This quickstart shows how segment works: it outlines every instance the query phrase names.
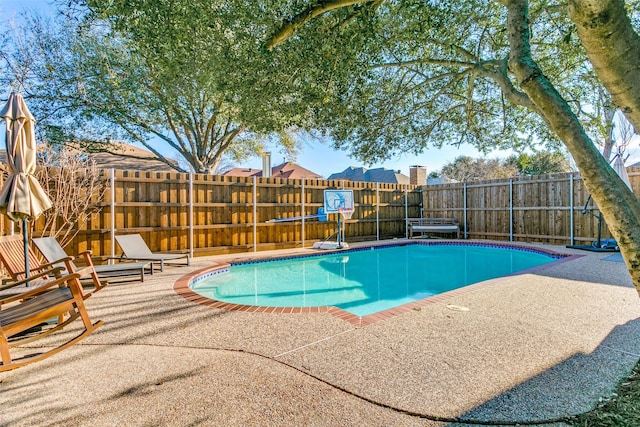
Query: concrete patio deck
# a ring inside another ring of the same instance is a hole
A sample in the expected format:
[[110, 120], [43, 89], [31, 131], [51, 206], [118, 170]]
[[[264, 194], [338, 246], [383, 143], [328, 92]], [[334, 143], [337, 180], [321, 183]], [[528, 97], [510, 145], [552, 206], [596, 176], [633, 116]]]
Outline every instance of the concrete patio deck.
[[104, 319], [105, 325], [79, 344], [44, 361], [0, 375], [0, 426], [69, 425], [95, 426], [112, 425], [188, 425], [449, 426], [487, 422], [497, 423], [538, 422], [561, 426], [559, 419], [589, 410], [628, 374], [640, 357], [640, 300], [623, 263], [603, 260], [609, 254], [585, 252], [545, 245], [547, 249], [584, 256], [534, 273], [491, 280], [491, 284], [360, 328], [326, 313], [275, 314], [226, 311], [191, 303], [173, 291], [175, 281], [189, 272], [238, 256], [195, 258], [190, 267], [166, 267], [165, 272], [146, 277], [144, 282], [114, 283], [86, 301], [93, 320]]

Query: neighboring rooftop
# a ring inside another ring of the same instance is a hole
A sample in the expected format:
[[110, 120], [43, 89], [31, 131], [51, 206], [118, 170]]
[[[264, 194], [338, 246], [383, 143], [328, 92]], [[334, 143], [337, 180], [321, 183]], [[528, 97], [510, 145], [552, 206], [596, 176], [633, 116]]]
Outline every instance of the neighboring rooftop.
[[[97, 167], [103, 169], [112, 168], [120, 170], [150, 171], [163, 172], [175, 172], [176, 170], [160, 160], [155, 159], [155, 155], [151, 152], [134, 146], [129, 144], [119, 142], [117, 143], [112, 143], [113, 147], [111, 150], [114, 154], [104, 152], [90, 153], [86, 154], [96, 163]], [[134, 156], [132, 157], [124, 157], [126, 156]]]
[[405, 184], [409, 184], [410, 180], [409, 177], [401, 173], [400, 170], [392, 170], [384, 168], [367, 169], [363, 167], [349, 167], [341, 172], [332, 174], [327, 178], [330, 180], [337, 180], [342, 179], [352, 181], [375, 182]]
[[[285, 162], [272, 168], [272, 172], [271, 176], [275, 178], [298, 179], [324, 179], [321, 175], [300, 166], [292, 162]], [[262, 177], [262, 170], [253, 168], [235, 168], [221, 174], [227, 176], [250, 177]]]
[[[129, 144], [117, 142], [119, 143], [112, 143], [113, 147], [112, 150], [114, 154], [104, 152], [86, 153], [87, 158], [92, 159], [95, 163], [97, 168], [102, 169], [109, 169], [141, 171], [146, 171], [167, 172], [176, 170], [166, 164], [154, 158], [154, 154], [149, 151], [139, 148]], [[7, 160], [6, 155], [6, 149], [0, 150], [0, 163], [6, 164]], [[83, 153], [79, 150], [73, 149], [74, 152]], [[134, 156], [134, 158], [128, 157], [124, 155]]]

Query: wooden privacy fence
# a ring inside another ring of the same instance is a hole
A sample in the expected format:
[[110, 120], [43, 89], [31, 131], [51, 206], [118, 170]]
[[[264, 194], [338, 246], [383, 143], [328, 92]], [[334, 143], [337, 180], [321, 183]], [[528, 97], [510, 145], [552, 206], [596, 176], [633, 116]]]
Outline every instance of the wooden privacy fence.
[[[67, 249], [70, 254], [89, 249], [99, 258], [120, 254], [114, 238], [116, 234], [140, 233], [153, 251], [178, 251], [201, 255], [311, 246], [314, 242], [336, 237], [337, 215], [331, 215], [326, 223], [300, 217], [314, 215], [323, 204], [324, 189], [350, 189], [354, 191], [355, 212], [352, 219], [345, 223], [346, 241], [358, 241], [406, 237], [406, 218], [427, 217], [453, 217], [458, 219], [464, 238], [573, 244], [588, 243], [596, 238], [598, 221], [593, 215], [582, 213], [589, 193], [577, 173], [560, 174], [476, 182], [421, 186], [327, 180], [291, 180], [276, 178], [234, 177], [166, 172], [141, 172], [104, 170], [103, 175], [109, 185], [100, 213], [92, 215]], [[627, 169], [636, 196], [640, 191], [640, 167]], [[13, 223], [0, 214], [0, 229], [6, 234], [11, 232]], [[42, 235], [42, 220], [34, 224], [34, 236]], [[598, 214], [597, 206], [591, 201], [585, 211]], [[603, 220], [602, 239], [610, 236]], [[299, 217], [285, 222], [268, 222], [274, 219]]]
[[[268, 178], [236, 177], [168, 172], [141, 172], [106, 170], [102, 172], [110, 187], [106, 193], [101, 212], [93, 215], [66, 249], [69, 254], [89, 249], [98, 257], [120, 255], [114, 236], [118, 234], [140, 233], [152, 251], [178, 251], [201, 255], [312, 246], [313, 242], [331, 238], [337, 230], [337, 215], [330, 215], [327, 222], [303, 218], [282, 222], [267, 222], [273, 219], [299, 217], [316, 214], [323, 205], [325, 189], [353, 189], [355, 211], [352, 219], [346, 222], [344, 229], [347, 241], [372, 240], [405, 236], [406, 217], [420, 216], [421, 190], [420, 186], [362, 182]], [[41, 220], [35, 222], [34, 237], [42, 234]], [[3, 230], [8, 233], [10, 221], [2, 214]]]
[[[599, 214], [597, 207], [592, 200], [583, 213], [589, 194], [579, 174], [575, 173], [559, 174], [473, 182], [423, 186], [423, 217], [455, 217], [460, 222], [465, 238], [539, 242], [558, 244], [578, 244], [595, 240], [597, 233], [598, 219], [589, 213]], [[633, 190], [636, 195], [640, 194], [640, 167], [627, 168]], [[611, 237], [603, 219], [602, 226], [602, 238]]]

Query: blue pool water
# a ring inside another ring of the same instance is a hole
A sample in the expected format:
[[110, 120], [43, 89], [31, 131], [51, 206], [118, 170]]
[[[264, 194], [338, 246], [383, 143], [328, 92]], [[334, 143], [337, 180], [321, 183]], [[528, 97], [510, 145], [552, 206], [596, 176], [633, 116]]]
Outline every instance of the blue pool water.
[[232, 265], [230, 272], [203, 279], [191, 285], [193, 291], [206, 297], [234, 304], [279, 307], [300, 307], [335, 306], [359, 316], [364, 316], [489, 279], [507, 275], [555, 261], [558, 259], [542, 253], [517, 249], [470, 245], [412, 245], [372, 248], [326, 255]]

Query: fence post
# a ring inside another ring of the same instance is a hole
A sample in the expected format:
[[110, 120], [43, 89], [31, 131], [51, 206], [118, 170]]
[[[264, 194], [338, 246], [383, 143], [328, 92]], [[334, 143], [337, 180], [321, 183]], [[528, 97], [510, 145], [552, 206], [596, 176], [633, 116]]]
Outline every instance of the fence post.
[[304, 178], [302, 179], [301, 190], [302, 195], [301, 208], [302, 221], [301, 223], [302, 228], [301, 232], [302, 248], [306, 247], [305, 246], [305, 215], [306, 217], [305, 208], [305, 180]]
[[253, 247], [253, 251], [257, 253], [257, 177], [253, 175]]
[[190, 257], [193, 258], [194, 254], [193, 239], [194, 241], [194, 222], [193, 217], [194, 213], [193, 204], [193, 173], [190, 173], [189, 176], [189, 249]]
[[379, 208], [379, 203], [380, 205], [379, 198], [379, 182], [376, 182], [376, 240], [380, 240], [380, 227]]
[[464, 236], [463, 234], [464, 239], [468, 239], [468, 235], [467, 214], [467, 182], [463, 183], [463, 214], [464, 232]]
[[572, 172], [569, 176], [570, 180], [570, 202], [569, 200], [570, 208], [570, 244], [572, 247], [575, 243], [574, 228], [574, 176]]
[[510, 228], [509, 233], [509, 241], [513, 243], [513, 179], [509, 179], [509, 219], [510, 225], [509, 223]]
[[110, 256], [115, 258], [115, 172], [114, 168], [110, 168], [110, 187], [111, 193], [110, 208], [111, 214], [110, 229], [110, 240], [111, 252]]
[[408, 187], [405, 183], [404, 187], [405, 203], [405, 238], [408, 238], [408, 191]]

